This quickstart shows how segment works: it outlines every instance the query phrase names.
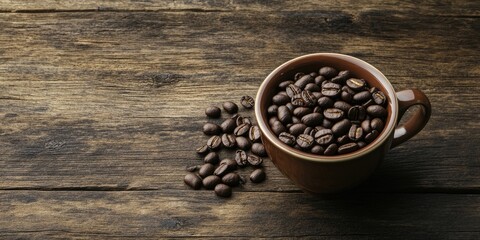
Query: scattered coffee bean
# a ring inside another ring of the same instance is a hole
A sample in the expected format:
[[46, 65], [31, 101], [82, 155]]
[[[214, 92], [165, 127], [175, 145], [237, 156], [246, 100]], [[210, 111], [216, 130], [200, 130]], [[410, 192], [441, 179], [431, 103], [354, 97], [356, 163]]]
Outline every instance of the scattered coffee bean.
[[235, 146], [236, 144], [236, 137], [234, 135], [230, 134], [223, 134], [221, 139], [222, 141], [223, 146], [228, 147], [226, 148], [231, 148]]
[[222, 144], [221, 139], [219, 136], [215, 135], [216, 136], [212, 136], [207, 142], [207, 145], [209, 149], [214, 150], [219, 149], [221, 145]]
[[224, 101], [223, 106], [222, 104], [224, 110], [228, 113], [233, 114], [238, 112], [238, 105], [233, 102], [229, 101], [225, 102]]
[[357, 150], [358, 148], [358, 147], [357, 143], [346, 143], [348, 144], [341, 145], [338, 149], [338, 153], [340, 154], [344, 154], [353, 152]]
[[234, 119], [228, 118], [230, 119], [227, 119], [223, 122], [221, 123], [220, 127], [224, 133], [233, 133], [233, 132], [236, 127], [236, 121]]
[[239, 115], [235, 120], [236, 120], [236, 126], [239, 126], [244, 123], [244, 118], [243, 117]]
[[220, 117], [221, 113], [221, 112], [220, 108], [219, 108], [215, 106], [211, 106], [207, 108], [206, 107], [205, 113], [208, 117], [212, 118], [216, 118]]
[[231, 170], [228, 164], [221, 164], [215, 169], [214, 173], [215, 175], [221, 177], [225, 175], [226, 174], [231, 171]]
[[235, 154], [235, 158], [236, 164], [240, 167], [244, 167], [248, 165], [248, 161], [247, 159], [248, 157], [245, 151], [241, 150], [237, 150]]
[[327, 66], [325, 67], [320, 68], [319, 73], [321, 75], [328, 79], [330, 79], [338, 75], [338, 71], [335, 68]]
[[367, 108], [367, 113], [369, 113], [372, 117], [376, 117], [383, 118], [387, 116], [387, 110], [383, 107], [379, 105], [372, 105]]
[[343, 119], [344, 117], [344, 111], [341, 110], [336, 108], [327, 108], [323, 113], [324, 117], [328, 119], [333, 121], [337, 121]]
[[221, 161], [220, 160], [220, 165], [228, 165], [230, 170], [234, 170], [237, 169], [237, 165], [235, 160], [228, 158], [226, 158]]
[[244, 117], [243, 119], [243, 123], [247, 124], [252, 125], [252, 122], [250, 117]]
[[253, 107], [254, 105], [254, 99], [252, 97], [248, 96], [243, 96], [241, 99], [241, 104], [244, 108], [249, 109]]
[[283, 133], [280, 133], [279, 137], [280, 141], [281, 141], [286, 144], [290, 146], [294, 146], [295, 144], [296, 138], [295, 136], [285, 132], [281, 132]]
[[215, 192], [217, 196], [221, 197], [225, 197], [226, 198], [231, 196], [232, 194], [232, 188], [227, 185], [220, 183], [215, 186], [214, 191]]
[[187, 173], [184, 178], [184, 182], [193, 189], [196, 190], [200, 189], [202, 185], [202, 180], [197, 174], [193, 173]]
[[263, 163], [263, 159], [255, 155], [251, 154], [252, 155], [248, 155], [247, 160], [248, 161], [250, 165], [254, 166], [258, 166], [262, 164]]
[[204, 187], [209, 190], [214, 189], [216, 185], [220, 184], [222, 181], [223, 180], [219, 177], [214, 175], [211, 175], [204, 178], [202, 182]]
[[221, 133], [222, 131], [221, 127], [216, 124], [212, 123], [207, 123], [203, 125], [203, 130], [204, 134], [209, 135], [216, 135]]
[[252, 153], [261, 157], [267, 157], [267, 153], [263, 144], [261, 143], [253, 143], [251, 149], [251, 151]]
[[259, 183], [265, 180], [266, 176], [265, 171], [261, 168], [260, 168], [253, 171], [250, 176], [250, 180], [254, 183]]
[[239, 149], [246, 150], [250, 149], [251, 145], [250, 141], [247, 138], [243, 137], [237, 137], [236, 140], [237, 145]]
[[209, 149], [207, 145], [203, 145], [199, 147], [196, 150], [197, 154], [202, 155], [204, 155], [208, 153], [209, 151]]
[[248, 134], [250, 142], [256, 142], [260, 141], [261, 138], [261, 134], [260, 130], [258, 126], [251, 126], [249, 130], [249, 134]]
[[334, 139], [333, 133], [331, 129], [323, 129], [318, 131], [317, 131], [314, 137], [316, 142], [321, 145], [326, 145], [331, 143], [335, 140]]
[[246, 123], [242, 123], [242, 124], [235, 128], [233, 134], [234, 132], [235, 136], [242, 136], [246, 134], [249, 130], [251, 126], [250, 124]]
[[229, 173], [223, 176], [221, 180], [225, 184], [232, 187], [238, 186], [240, 181], [240, 177], [237, 173], [233, 172], [231, 173]]
[[186, 171], [191, 172], [195, 172], [198, 168], [198, 166], [187, 166], [186, 169]]
[[314, 138], [312, 136], [305, 134], [301, 134], [297, 137], [296, 142], [300, 147], [304, 149], [308, 149], [313, 146], [314, 142]]
[[217, 153], [215, 152], [211, 152], [209, 153], [205, 156], [204, 161], [206, 163], [217, 164], [219, 161], [219, 157]]
[[198, 174], [203, 178], [207, 177], [208, 176], [213, 174], [215, 170], [215, 169], [214, 165], [210, 163], [207, 163], [203, 165], [202, 166], [199, 170]]

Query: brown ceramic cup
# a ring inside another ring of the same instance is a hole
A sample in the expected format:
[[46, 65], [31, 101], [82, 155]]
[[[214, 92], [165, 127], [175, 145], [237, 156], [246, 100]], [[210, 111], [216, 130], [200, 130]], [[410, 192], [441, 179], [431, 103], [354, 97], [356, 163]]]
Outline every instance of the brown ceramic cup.
[[[396, 92], [385, 76], [376, 68], [364, 61], [351, 56], [331, 53], [317, 53], [301, 56], [291, 60], [281, 65], [268, 75], [258, 90], [255, 106], [255, 115], [262, 134], [262, 140], [270, 158], [278, 169], [298, 186], [305, 191], [313, 193], [334, 193], [349, 189], [359, 184], [368, 178], [379, 165], [389, 150], [417, 134], [428, 122], [431, 112], [430, 100], [421, 91], [413, 89]], [[321, 156], [303, 152], [282, 143], [272, 131], [268, 123], [267, 109], [270, 104], [279, 83], [289, 79], [297, 72], [311, 72], [316, 71], [323, 66], [331, 66], [341, 70], [351, 70], [356, 77], [366, 80], [371, 87], [376, 87], [386, 94], [388, 101], [388, 115], [384, 129], [374, 142], [352, 153], [333, 156]], [[409, 115], [404, 124], [399, 125], [400, 120], [407, 109], [414, 105], [420, 105], [413, 114]]]

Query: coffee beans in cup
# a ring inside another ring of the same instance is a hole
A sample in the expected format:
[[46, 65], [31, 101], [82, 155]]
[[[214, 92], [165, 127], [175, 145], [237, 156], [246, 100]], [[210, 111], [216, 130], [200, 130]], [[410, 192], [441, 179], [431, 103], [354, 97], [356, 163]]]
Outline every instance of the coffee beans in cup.
[[[270, 128], [282, 143], [305, 152], [328, 156], [346, 154], [359, 150], [375, 140], [380, 134], [384, 127], [388, 113], [387, 109], [388, 99], [382, 91], [369, 85], [367, 80], [354, 77], [354, 73], [348, 70], [339, 70], [329, 66], [323, 66], [316, 72], [305, 74], [298, 71], [277, 86], [277, 91], [271, 99], [271, 104], [267, 109]], [[214, 126], [209, 126], [213, 130]]]

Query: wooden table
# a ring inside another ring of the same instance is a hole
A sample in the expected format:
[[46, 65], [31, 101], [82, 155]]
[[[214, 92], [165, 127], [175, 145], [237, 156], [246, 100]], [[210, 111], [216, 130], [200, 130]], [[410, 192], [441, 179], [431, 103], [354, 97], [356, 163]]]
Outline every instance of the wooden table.
[[[18, 1], [0, 0], [0, 238], [155, 238], [194, 237], [208, 238], [301, 237], [332, 239], [367, 238], [480, 239], [480, 83], [480, 3], [476, 1], [426, 1], [420, 4], [415, 1], [384, 2], [366, 1], [310, 1], [300, 4], [296, 1], [104, 1]], [[338, 52], [362, 58], [380, 69], [398, 90], [415, 87], [423, 90], [430, 98], [433, 109], [431, 120], [421, 133], [389, 153], [381, 167], [370, 180], [351, 193], [331, 198], [317, 198], [304, 193], [276, 170], [269, 159], [264, 163], [269, 178], [264, 183], [236, 188], [231, 199], [221, 199], [208, 190], [192, 191], [184, 185], [185, 166], [202, 163], [193, 150], [207, 138], [199, 131], [206, 120], [203, 111], [206, 106], [229, 100], [237, 101], [245, 94], [254, 96], [259, 85], [269, 72], [282, 63], [297, 56], [316, 52]]]

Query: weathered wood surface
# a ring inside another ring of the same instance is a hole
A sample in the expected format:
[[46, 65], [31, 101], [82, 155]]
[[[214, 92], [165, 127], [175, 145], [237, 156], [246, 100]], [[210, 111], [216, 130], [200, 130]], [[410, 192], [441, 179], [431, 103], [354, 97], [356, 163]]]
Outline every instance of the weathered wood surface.
[[[479, 238], [480, 214], [478, 195], [480, 191], [480, 137], [479, 106], [480, 4], [474, 1], [409, 3], [310, 2], [301, 7], [294, 1], [267, 3], [252, 1], [182, 1], [174, 3], [167, 1], [108, 1], [101, 4], [91, 1], [0, 1], [0, 199], [0, 236], [55, 237], [137, 237], [208, 237], [298, 236], [351, 238], [368, 238], [400, 233], [421, 236]], [[430, 97], [434, 113], [425, 130], [411, 140], [390, 152], [384, 163], [374, 176], [351, 196], [340, 200], [316, 199], [302, 193], [266, 161], [268, 180], [263, 184], [239, 188], [231, 200], [219, 200], [210, 192], [188, 191], [182, 181], [185, 166], [201, 162], [192, 149], [207, 139], [199, 131], [204, 121], [203, 110], [208, 104], [238, 99], [245, 94], [254, 95], [263, 78], [278, 65], [291, 58], [311, 52], [339, 52], [363, 58], [383, 71], [397, 89], [420, 88]], [[219, 224], [228, 228], [228, 234], [222, 233]]]

